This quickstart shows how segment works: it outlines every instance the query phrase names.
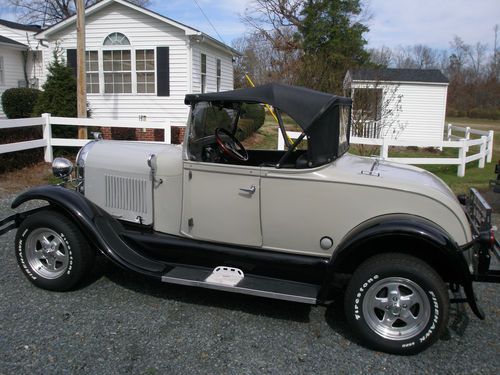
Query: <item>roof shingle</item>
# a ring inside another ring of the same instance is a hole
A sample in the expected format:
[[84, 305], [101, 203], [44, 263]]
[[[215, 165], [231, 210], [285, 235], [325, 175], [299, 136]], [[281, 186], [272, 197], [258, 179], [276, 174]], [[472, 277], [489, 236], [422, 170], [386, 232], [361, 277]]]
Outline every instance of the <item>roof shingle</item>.
[[353, 81], [379, 81], [402, 82], [415, 82], [438, 83], [449, 83], [449, 81], [439, 69], [404, 69], [383, 68], [379, 69], [362, 69], [351, 71], [351, 77]]

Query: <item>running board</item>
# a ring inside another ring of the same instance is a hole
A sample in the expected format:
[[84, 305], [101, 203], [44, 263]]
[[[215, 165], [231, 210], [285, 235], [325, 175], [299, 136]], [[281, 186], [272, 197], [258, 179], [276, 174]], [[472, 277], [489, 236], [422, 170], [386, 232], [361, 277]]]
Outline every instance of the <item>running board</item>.
[[216, 272], [211, 269], [202, 267], [186, 266], [176, 266], [161, 277], [162, 281], [168, 283], [199, 287], [264, 297], [308, 304], [316, 304], [320, 286], [316, 285], [254, 275], [245, 275], [234, 285], [230, 285], [206, 280]]

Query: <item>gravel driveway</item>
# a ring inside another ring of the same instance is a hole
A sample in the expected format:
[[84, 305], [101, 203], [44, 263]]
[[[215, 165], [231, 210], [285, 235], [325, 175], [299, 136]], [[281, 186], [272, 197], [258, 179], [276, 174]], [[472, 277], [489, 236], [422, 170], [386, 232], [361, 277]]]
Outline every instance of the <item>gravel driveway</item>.
[[[430, 349], [417, 356], [401, 357], [371, 351], [360, 346], [352, 336], [343, 317], [341, 302], [327, 307], [311, 307], [299, 304], [179, 286], [171, 286], [120, 270], [100, 259], [89, 282], [80, 290], [64, 293], [54, 293], [35, 288], [23, 276], [16, 263], [13, 249], [14, 235], [13, 231], [0, 238], [0, 259], [4, 269], [0, 274], [0, 374], [63, 374], [67, 373], [114, 374], [329, 374], [339, 373], [360, 374], [371, 373], [405, 374], [422, 373], [465, 374], [497, 374], [500, 368], [500, 285], [476, 284], [477, 295], [487, 316], [485, 321], [478, 320], [467, 306], [453, 307], [447, 334]], [[12, 213], [8, 207], [11, 199], [2, 199], [0, 203], [0, 218]]]

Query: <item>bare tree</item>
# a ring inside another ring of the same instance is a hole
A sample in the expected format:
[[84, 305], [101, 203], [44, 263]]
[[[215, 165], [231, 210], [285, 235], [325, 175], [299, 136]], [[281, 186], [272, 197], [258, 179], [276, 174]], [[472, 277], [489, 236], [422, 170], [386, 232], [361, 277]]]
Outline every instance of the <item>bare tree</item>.
[[[51, 25], [61, 21], [75, 14], [76, 12], [75, 4], [74, 0], [5, 0], [5, 3], [14, 8], [15, 8], [18, 15], [18, 21], [29, 24]], [[129, 0], [131, 3], [145, 7], [149, 5], [150, 1], [148, 0]], [[85, 6], [88, 7], [102, 0], [85, 0]]]
[[[352, 87], [352, 82], [345, 82], [345, 87], [346, 93], [352, 97], [353, 103], [351, 133], [354, 136], [370, 138], [388, 138], [397, 139], [407, 124], [400, 120], [400, 116], [402, 109], [402, 102], [403, 96], [400, 92], [400, 88], [399, 84], [384, 84], [379, 80], [375, 80], [374, 82]], [[371, 155], [377, 147], [366, 145], [357, 145], [358, 152], [363, 155]]]
[[375, 64], [384, 67], [389, 67], [393, 65], [394, 59], [394, 53], [389, 47], [383, 46], [379, 49], [377, 49], [373, 48], [369, 50], [370, 57], [370, 61]]

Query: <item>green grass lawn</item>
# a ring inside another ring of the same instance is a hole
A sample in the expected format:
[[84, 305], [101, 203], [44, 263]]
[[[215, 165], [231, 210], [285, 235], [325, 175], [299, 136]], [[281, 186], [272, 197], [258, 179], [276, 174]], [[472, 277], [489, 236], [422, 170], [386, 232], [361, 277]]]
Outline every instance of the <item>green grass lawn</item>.
[[[457, 176], [457, 165], [418, 165], [421, 167], [435, 174], [445, 181], [456, 194], [467, 192], [470, 187], [475, 187], [481, 190], [487, 190], [489, 186], [489, 179], [495, 179], [494, 168], [495, 164], [500, 158], [500, 121], [481, 119], [457, 118], [447, 118], [445, 123], [450, 123], [461, 126], [469, 126], [476, 129], [483, 130], [495, 130], [494, 143], [494, 150], [492, 163], [487, 163], [483, 169], [478, 168], [478, 161], [471, 162], [467, 164], [464, 178]], [[267, 113], [264, 125], [251, 137], [244, 142], [245, 146], [261, 149], [276, 149], [277, 143], [277, 125], [275, 120]], [[456, 158], [458, 155], [458, 149], [445, 148], [442, 152], [432, 150], [392, 148], [389, 151], [389, 157], [419, 157], [442, 158]], [[287, 130], [298, 130], [296, 126], [284, 116], [284, 120]], [[479, 152], [479, 146], [470, 149], [468, 155]], [[374, 147], [371, 153], [369, 150], [367, 154], [379, 154], [379, 147]], [[360, 154], [355, 145], [352, 145], [350, 153]]]

